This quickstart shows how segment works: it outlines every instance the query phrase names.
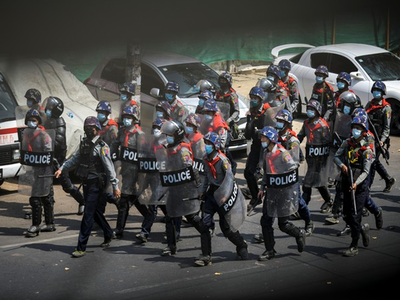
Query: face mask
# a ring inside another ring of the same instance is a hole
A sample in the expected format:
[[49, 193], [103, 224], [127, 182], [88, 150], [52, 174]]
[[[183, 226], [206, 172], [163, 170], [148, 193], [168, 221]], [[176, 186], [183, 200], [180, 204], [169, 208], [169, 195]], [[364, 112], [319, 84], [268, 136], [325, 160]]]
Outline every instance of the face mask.
[[285, 124], [281, 122], [277, 122], [275, 127], [278, 129], [283, 129]]
[[211, 154], [213, 151], [213, 146], [211, 145], [205, 145], [205, 150], [207, 154]]
[[269, 144], [267, 143], [269, 142], [262, 142], [261, 144], [263, 148], [267, 148]]
[[221, 83], [220, 86], [221, 90], [225, 91], [229, 89], [229, 84], [227, 83]]
[[186, 127], [185, 130], [187, 134], [192, 134], [194, 131], [193, 127]]
[[343, 109], [343, 113], [347, 115], [351, 114], [350, 113], [351, 108], [348, 106], [344, 106]]
[[85, 128], [85, 133], [88, 139], [90, 139], [90, 140], [94, 138], [95, 134], [94, 130], [91, 128], [87, 128], [86, 130]]
[[156, 114], [157, 118], [163, 118], [164, 117], [164, 113], [161, 111], [156, 111]]
[[124, 118], [123, 121], [124, 126], [127, 127], [131, 126], [132, 124], [132, 122], [133, 120], [129, 118]]
[[287, 77], [286, 76], [286, 72], [284, 71], [282, 71], [279, 73], [281, 78]]
[[373, 98], [376, 99], [380, 99], [382, 95], [381, 91], [375, 90], [371, 93], [373, 94]]
[[174, 101], [175, 97], [175, 95], [170, 93], [165, 93], [165, 98], [169, 103]]
[[206, 115], [208, 114], [204, 115], [204, 120], [208, 122], [212, 121], [213, 117], [210, 115]]
[[156, 128], [156, 129], [153, 130], [153, 134], [155, 137], [159, 137], [161, 134], [161, 130]]
[[316, 76], [315, 79], [316, 83], [320, 84], [323, 83], [324, 79], [324, 78], [320, 76]]
[[258, 106], [259, 102], [258, 100], [251, 100], [250, 102], [250, 106], [253, 107], [253, 108]]
[[198, 106], [203, 107], [204, 107], [204, 99], [199, 99]]
[[174, 144], [174, 137], [172, 136], [167, 136], [166, 139], [168, 144]]
[[98, 113], [97, 117], [100, 122], [104, 122], [107, 118], [107, 116], [106, 115], [102, 113]]
[[128, 96], [125, 94], [121, 94], [120, 96], [120, 100], [125, 102], [126, 101], [128, 100]]
[[30, 108], [33, 106], [34, 102], [33, 100], [27, 100], [27, 106]]
[[352, 134], [355, 139], [357, 139], [361, 136], [362, 132], [361, 130], [355, 128], [353, 129], [352, 130]]
[[52, 114], [52, 111], [48, 109], [46, 111], [46, 116], [49, 118], [51, 118]]
[[341, 90], [345, 88], [345, 83], [343, 82], [337, 82], [337, 87], [340, 91]]
[[310, 118], [314, 118], [315, 116], [315, 112], [312, 110], [307, 110], [307, 117]]
[[38, 122], [34, 121], [28, 121], [27, 124], [28, 127], [32, 129], [36, 129], [38, 125]]

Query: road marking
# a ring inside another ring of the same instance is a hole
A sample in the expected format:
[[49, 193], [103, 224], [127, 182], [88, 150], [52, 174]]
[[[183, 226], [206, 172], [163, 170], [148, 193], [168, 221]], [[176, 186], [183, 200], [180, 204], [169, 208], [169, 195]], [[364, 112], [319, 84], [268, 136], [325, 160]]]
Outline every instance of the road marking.
[[73, 234], [73, 235], [58, 237], [53, 238], [49, 239], [41, 240], [36, 240], [31, 242], [27, 242], [14, 244], [0, 246], [0, 249], [3, 249], [17, 247], [28, 245], [36, 244], [40, 243], [49, 242], [71, 238], [77, 238], [78, 236], [78, 234]]

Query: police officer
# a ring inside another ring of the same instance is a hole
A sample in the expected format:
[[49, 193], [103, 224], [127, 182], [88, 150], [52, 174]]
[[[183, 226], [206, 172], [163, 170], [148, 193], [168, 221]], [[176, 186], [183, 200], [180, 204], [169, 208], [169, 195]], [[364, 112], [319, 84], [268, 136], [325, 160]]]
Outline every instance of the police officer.
[[297, 108], [299, 104], [299, 99], [298, 84], [296, 80], [291, 76], [290, 77], [289, 73], [291, 69], [291, 65], [290, 61], [286, 59], [283, 59], [279, 61], [278, 65], [281, 71], [280, 72], [281, 76], [280, 77], [281, 81], [286, 89], [287, 89], [289, 93], [290, 105], [287, 105], [286, 109], [290, 112], [293, 117], [294, 117], [296, 112], [297, 112]]
[[[273, 224], [275, 217], [278, 217], [278, 223], [280, 230], [296, 238], [298, 252], [304, 251], [306, 235], [304, 230], [297, 227], [289, 221], [289, 216], [297, 210], [299, 198], [298, 167], [298, 163], [294, 161], [289, 152], [283, 146], [278, 143], [278, 132], [274, 127], [266, 126], [260, 131], [262, 147], [264, 148], [264, 154], [263, 167], [264, 171], [263, 178], [260, 185], [259, 197], [263, 198], [266, 192], [266, 197], [263, 206], [263, 214], [260, 221], [264, 238], [265, 250], [258, 260], [263, 261], [273, 259], [276, 252], [274, 248], [275, 242]], [[290, 204], [286, 204], [289, 200]]]
[[200, 114], [202, 114], [202, 110], [204, 106], [205, 102], [206, 101], [214, 98], [214, 96], [212, 92], [208, 90], [204, 90], [206, 91], [201, 92], [199, 96], [197, 97], [199, 98], [198, 105], [197, 105], [195, 113]]
[[159, 101], [156, 105], [156, 118], [167, 120], [171, 120], [171, 116], [172, 110], [171, 106], [168, 102], [163, 100], [164, 101]]
[[[51, 161], [49, 165], [40, 164], [32, 166], [32, 175], [27, 172], [26, 176], [32, 176], [31, 184], [32, 190], [29, 200], [32, 210], [32, 224], [25, 234], [25, 237], [36, 237], [42, 229], [45, 231], [52, 231], [56, 230], [54, 223], [54, 206], [52, 178], [45, 175], [50, 175], [52, 171]], [[53, 151], [53, 140], [42, 125], [42, 119], [39, 111], [31, 107], [25, 115], [25, 123], [28, 127], [23, 134], [21, 149], [33, 154], [37, 153]], [[43, 207], [45, 219], [45, 226], [40, 226], [42, 217], [42, 207]], [[20, 163], [24, 164], [24, 160]]]
[[371, 89], [371, 92], [373, 96], [373, 99], [367, 103], [365, 109], [369, 117], [371, 126], [374, 130], [375, 138], [375, 144], [376, 157], [371, 169], [371, 175], [370, 186], [372, 185], [375, 175], [375, 170], [385, 181], [386, 185], [383, 191], [387, 193], [391, 191], [392, 187], [395, 183], [396, 179], [389, 175], [387, 171], [379, 159], [381, 155], [386, 155], [387, 151], [390, 146], [390, 129], [392, 109], [390, 105], [383, 96], [386, 94], [386, 85], [381, 81], [375, 81]]
[[104, 242], [99, 246], [104, 247], [108, 247], [112, 237], [113, 232], [106, 219], [100, 204], [100, 200], [107, 180], [109, 180], [113, 188], [113, 193], [116, 198], [120, 197], [120, 193], [113, 163], [111, 158], [109, 146], [101, 139], [98, 133], [102, 128], [97, 118], [93, 116], [88, 116], [84, 122], [84, 126], [85, 136], [81, 142], [79, 149], [75, 152], [71, 158], [64, 162], [62, 166], [54, 173], [58, 179], [62, 172], [66, 172], [71, 168], [76, 167], [75, 171], [77, 175], [83, 182], [83, 187], [85, 202], [85, 207], [80, 229], [77, 247], [71, 256], [77, 258], [84, 256], [93, 225], [94, 220], [104, 232]]
[[[220, 151], [220, 138], [215, 132], [209, 132], [204, 136], [205, 150], [206, 153], [203, 159], [205, 167], [205, 179], [201, 187], [199, 198], [204, 200], [203, 217], [199, 227], [201, 235], [201, 244], [202, 254], [199, 258], [195, 260], [195, 265], [200, 266], [206, 266], [211, 264], [211, 255], [212, 253], [210, 229], [213, 223], [213, 215], [218, 212], [220, 228], [225, 237], [229, 239], [236, 247], [237, 258], [244, 260], [248, 259], [248, 248], [247, 244], [238, 230], [233, 231], [230, 223], [233, 223], [233, 220], [229, 220], [225, 210], [221, 208], [216, 195], [216, 191], [224, 184], [226, 176], [231, 173], [231, 181], [233, 181], [233, 176], [228, 158]], [[239, 208], [241, 203], [235, 203], [232, 208], [236, 206]], [[225, 198], [230, 198], [230, 195], [223, 193]], [[234, 182], [228, 182], [229, 186]], [[244, 203], [244, 198], [241, 199]], [[240, 201], [238, 198], [236, 201]], [[244, 204], [242, 209], [244, 210]]]
[[266, 111], [271, 108], [268, 103], [263, 103], [264, 95], [264, 90], [260, 87], [254, 87], [249, 91], [250, 103], [250, 108], [244, 133], [244, 135], [247, 140], [251, 140], [251, 147], [246, 164], [244, 172], [244, 176], [251, 195], [251, 199], [247, 208], [248, 212], [261, 203], [261, 199], [258, 199], [258, 182], [257, 169], [259, 166], [262, 150], [261, 143], [259, 134], [259, 130], [265, 126]]
[[352, 241], [348, 249], [343, 252], [344, 256], [352, 257], [358, 254], [358, 243], [361, 232], [364, 247], [368, 247], [369, 243], [369, 225], [366, 223], [361, 226], [362, 210], [367, 200], [369, 192], [369, 181], [370, 171], [374, 158], [374, 154], [372, 149], [373, 145], [366, 144], [364, 139], [368, 130], [368, 124], [366, 120], [359, 117], [355, 117], [352, 122], [352, 128], [351, 137], [344, 141], [336, 153], [334, 161], [341, 170], [343, 178], [342, 180], [344, 201], [343, 199], [343, 212], [346, 223], [350, 226]]
[[322, 110], [320, 102], [316, 99], [310, 99], [307, 105], [307, 118], [304, 122], [297, 136], [300, 142], [301, 143], [307, 136], [306, 151], [307, 172], [303, 180], [303, 194], [302, 196], [307, 204], [307, 206], [311, 198], [312, 187], [316, 187], [323, 198], [325, 202], [321, 207], [321, 213], [326, 213], [331, 211], [332, 201], [327, 185], [329, 173], [327, 162], [329, 156], [331, 137], [328, 123], [321, 116], [321, 112]]
[[[57, 97], [51, 96], [44, 99], [45, 113], [47, 118], [44, 127], [47, 129], [53, 129], [55, 132], [55, 152], [54, 156], [55, 160], [55, 169], [57, 170], [63, 163], [65, 161], [67, 148], [66, 141], [66, 124], [64, 119], [61, 115], [64, 110], [64, 105], [62, 100]], [[76, 200], [79, 205], [77, 214], [82, 216], [84, 209], [84, 199], [83, 195], [76, 186], [72, 183], [68, 172], [63, 172], [59, 178], [59, 181], [64, 191], [64, 192], [68, 193]], [[43, 228], [42, 231], [47, 229]]]
[[40, 105], [41, 101], [41, 94], [39, 90], [32, 88], [27, 90], [24, 97], [27, 99], [27, 104], [28, 108], [33, 108], [39, 111], [39, 112], [42, 116], [44, 114], [44, 110], [42, 106]]
[[156, 216], [154, 207], [149, 207], [140, 203], [138, 200], [138, 191], [136, 187], [138, 176], [138, 155], [137, 151], [138, 135], [142, 135], [144, 133], [138, 124], [139, 122], [139, 107], [134, 105], [125, 107], [121, 113], [123, 128], [120, 129], [117, 140], [113, 143], [112, 150], [120, 153], [119, 158], [121, 162], [121, 169], [120, 173], [122, 177], [121, 196], [118, 207], [118, 214], [116, 228], [114, 232], [116, 238], [122, 238], [124, 230], [129, 213], [130, 208], [133, 204], [142, 215], [144, 219], [142, 223], [141, 232], [136, 235], [136, 238], [143, 242], [147, 242], [154, 220]]
[[337, 77], [336, 79], [336, 83], [338, 90], [334, 92], [334, 98], [336, 103], [336, 107], [340, 108], [340, 95], [346, 91], [355, 92], [348, 88], [351, 86], [351, 79], [350, 75], [346, 72], [340, 72]]
[[169, 81], [165, 86], [165, 91], [164, 96], [166, 101], [170, 104], [171, 108], [171, 118], [172, 120], [176, 120], [182, 123], [187, 114], [187, 112], [183, 104], [177, 97], [177, 96], [179, 92], [179, 84], [173, 81]]
[[327, 121], [332, 121], [336, 113], [336, 106], [334, 102], [334, 92], [333, 88], [326, 80], [329, 76], [329, 72], [327, 66], [321, 65], [316, 68], [315, 75], [315, 83], [313, 86], [312, 93], [310, 99], [317, 99], [321, 106], [321, 111], [320, 116]]

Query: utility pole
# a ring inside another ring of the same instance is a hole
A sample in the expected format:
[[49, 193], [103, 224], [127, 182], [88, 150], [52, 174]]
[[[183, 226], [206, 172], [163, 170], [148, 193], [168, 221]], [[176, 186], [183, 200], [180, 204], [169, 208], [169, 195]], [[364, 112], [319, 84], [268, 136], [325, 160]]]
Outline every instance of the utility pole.
[[131, 82], [135, 87], [135, 93], [134, 100], [140, 104], [141, 79], [141, 58], [140, 43], [137, 41], [131, 41], [133, 42], [128, 42], [126, 60], [126, 69], [125, 76], [126, 82]]

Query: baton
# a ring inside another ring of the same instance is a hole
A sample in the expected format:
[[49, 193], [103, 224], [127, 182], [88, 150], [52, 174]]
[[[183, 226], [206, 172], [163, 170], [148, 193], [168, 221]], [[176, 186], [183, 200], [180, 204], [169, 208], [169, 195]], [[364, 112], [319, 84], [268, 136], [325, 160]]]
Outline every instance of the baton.
[[38, 178], [46, 178], [55, 177], [55, 175], [53, 174], [49, 174], [47, 175], [37, 175]]
[[196, 200], [200, 200], [198, 196], [197, 197], [189, 198], [183, 198], [182, 201]]
[[[249, 211], [247, 212], [247, 216], [251, 216], [250, 215], [254, 210], [257, 205], [253, 205]], [[258, 200], [260, 201], [261, 198], [259, 196]], [[261, 201], [262, 203], [262, 200]]]

